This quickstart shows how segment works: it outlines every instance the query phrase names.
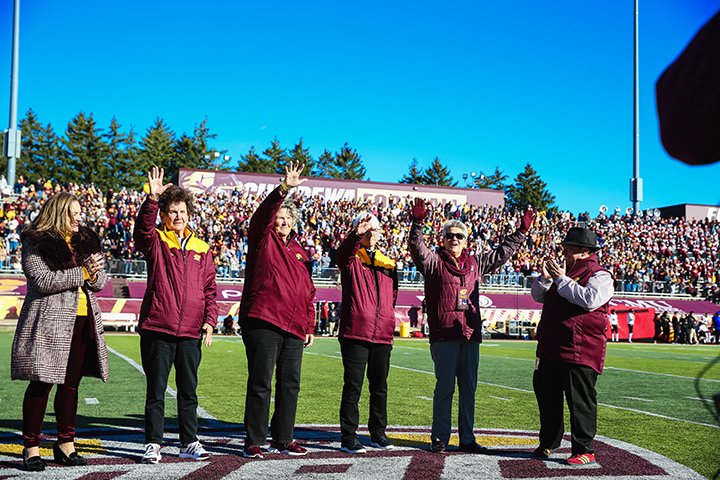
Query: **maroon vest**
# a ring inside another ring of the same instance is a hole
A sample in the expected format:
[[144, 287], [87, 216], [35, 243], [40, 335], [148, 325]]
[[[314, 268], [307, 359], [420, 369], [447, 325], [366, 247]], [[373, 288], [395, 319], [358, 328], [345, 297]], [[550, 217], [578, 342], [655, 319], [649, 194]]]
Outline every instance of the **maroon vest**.
[[[479, 296], [477, 287], [479, 276], [477, 260], [475, 256], [468, 255], [469, 266], [466, 275], [456, 275], [451, 272], [442, 258], [439, 259], [437, 273], [425, 279], [425, 295], [430, 333], [429, 342], [464, 339], [482, 341], [482, 326], [479, 311]], [[468, 304], [465, 309], [459, 309], [458, 304], [458, 294], [459, 290], [465, 290], [468, 297]]]
[[[584, 365], [592, 368], [599, 373], [603, 371], [606, 349], [606, 338], [608, 302], [591, 313], [560, 296], [557, 291], [557, 287], [555, 282], [546, 293], [541, 318], [537, 328], [537, 357], [545, 360]], [[598, 263], [596, 255], [592, 255], [586, 259], [577, 261], [566, 275], [582, 286], [586, 286], [590, 278], [596, 273], [604, 270]]]

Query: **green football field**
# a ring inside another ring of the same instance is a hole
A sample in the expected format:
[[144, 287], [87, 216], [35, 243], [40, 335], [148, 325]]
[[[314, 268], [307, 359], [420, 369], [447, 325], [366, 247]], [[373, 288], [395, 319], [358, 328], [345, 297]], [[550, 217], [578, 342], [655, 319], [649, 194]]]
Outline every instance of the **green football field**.
[[[720, 391], [720, 363], [712, 365], [720, 353], [720, 347], [637, 344], [609, 344], [605, 371], [598, 382], [599, 419], [598, 434], [625, 441], [659, 453], [688, 466], [707, 477], [712, 477], [719, 467], [720, 430], [706, 399]], [[480, 428], [535, 430], [539, 428], [537, 409], [531, 385], [535, 343], [527, 341], [487, 341], [482, 344], [477, 399], [476, 426]], [[84, 379], [80, 390], [78, 427], [142, 427], [145, 385], [143, 375], [131, 362], [140, 363], [139, 338], [134, 335], [108, 334], [111, 379], [106, 385], [94, 378]], [[391, 425], [430, 425], [434, 379], [427, 340], [398, 339], [394, 345], [389, 383], [389, 420]], [[240, 338], [216, 336], [212, 347], [204, 348], [198, 393], [201, 407], [222, 422], [241, 423], [243, 419], [246, 372], [244, 349]], [[314, 346], [305, 352], [297, 423], [302, 424], [336, 424], [342, 383], [342, 367], [337, 339], [317, 338]], [[12, 332], [0, 332], [0, 391], [0, 433], [5, 433], [2, 442], [8, 442], [7, 432], [19, 432], [22, 397], [27, 383], [9, 381], [9, 363]], [[168, 394], [166, 407], [169, 423], [174, 423], [175, 400]], [[51, 400], [45, 430], [53, 432]], [[361, 405], [361, 415], [367, 404], [364, 396]], [[368, 419], [365, 411], [361, 424]]]

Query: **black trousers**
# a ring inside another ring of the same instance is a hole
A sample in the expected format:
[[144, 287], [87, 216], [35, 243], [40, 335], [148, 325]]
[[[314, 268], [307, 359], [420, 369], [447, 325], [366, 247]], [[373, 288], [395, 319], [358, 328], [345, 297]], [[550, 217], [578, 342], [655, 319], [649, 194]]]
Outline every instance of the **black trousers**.
[[580, 365], [540, 360], [539, 367], [534, 373], [533, 385], [540, 413], [540, 445], [544, 448], [556, 449], [560, 445], [564, 432], [563, 407], [563, 395], [565, 398], [570, 412], [572, 454], [594, 453], [592, 443], [597, 431], [597, 404], [595, 387], [598, 374], [592, 368]]
[[359, 410], [358, 406], [361, 395], [365, 374], [367, 373], [370, 394], [369, 407], [368, 428], [371, 434], [384, 433], [387, 423], [387, 379], [389, 371], [392, 345], [384, 344], [379, 344], [349, 339], [340, 339], [340, 344], [344, 370], [344, 381], [340, 409], [340, 422], [342, 441], [347, 442], [355, 438], [359, 420]]
[[145, 443], [163, 443], [165, 394], [171, 367], [175, 367], [177, 391], [178, 425], [181, 445], [185, 445], [197, 441], [197, 413], [198, 401], [196, 392], [198, 381], [197, 373], [201, 358], [201, 339], [181, 338], [155, 332], [145, 331], [141, 334], [141, 356], [147, 384], [145, 410]]
[[275, 395], [274, 410], [270, 424], [273, 441], [284, 443], [292, 442], [300, 386], [301, 368], [304, 340], [261, 320], [247, 319], [243, 324], [242, 334], [248, 365], [248, 377], [246, 393], [246, 406], [244, 420], [246, 431], [245, 446], [266, 444], [269, 415], [272, 377], [275, 372]]

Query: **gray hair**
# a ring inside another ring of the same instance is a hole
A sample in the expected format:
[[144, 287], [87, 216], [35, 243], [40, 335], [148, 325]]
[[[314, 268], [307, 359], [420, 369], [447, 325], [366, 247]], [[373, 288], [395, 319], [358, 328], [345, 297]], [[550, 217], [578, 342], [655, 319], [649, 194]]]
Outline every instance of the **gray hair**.
[[281, 205], [280, 209], [286, 209], [292, 219], [292, 225], [295, 226], [299, 222], [300, 218], [300, 212], [296, 204], [291, 200], [285, 200]]
[[379, 221], [377, 217], [371, 213], [366, 211], [362, 211], [356, 215], [352, 222], [352, 228], [355, 229], [359, 224], [359, 223], [363, 221], [369, 216], [370, 218], [371, 227], [375, 229], [380, 229], [380, 225]]
[[462, 222], [458, 220], [449, 220], [443, 225], [442, 232], [442, 236], [444, 237], [448, 231], [452, 228], [456, 228], [461, 230], [467, 239], [468, 235], [468, 230], [466, 225]]

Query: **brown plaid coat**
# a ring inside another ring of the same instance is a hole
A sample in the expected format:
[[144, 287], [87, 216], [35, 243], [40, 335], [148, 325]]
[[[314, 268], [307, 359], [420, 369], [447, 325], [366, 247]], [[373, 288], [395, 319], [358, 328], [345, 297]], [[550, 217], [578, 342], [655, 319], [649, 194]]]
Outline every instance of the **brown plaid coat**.
[[83, 259], [101, 250], [100, 240], [96, 233], [88, 228], [83, 227], [71, 237], [72, 251], [64, 239], [45, 233], [40, 233], [30, 230], [22, 233], [22, 267], [27, 279], [27, 293], [19, 318], [12, 347], [11, 368], [11, 379], [38, 381], [54, 384], [64, 384], [74, 325], [77, 314], [80, 286], [88, 292], [88, 307], [95, 333], [96, 349], [90, 353], [84, 375], [98, 377], [107, 382], [108, 374], [107, 353], [99, 307], [95, 294], [103, 288], [108, 280], [105, 271], [99, 273], [96, 283], [92, 284], [84, 280], [81, 266]]

